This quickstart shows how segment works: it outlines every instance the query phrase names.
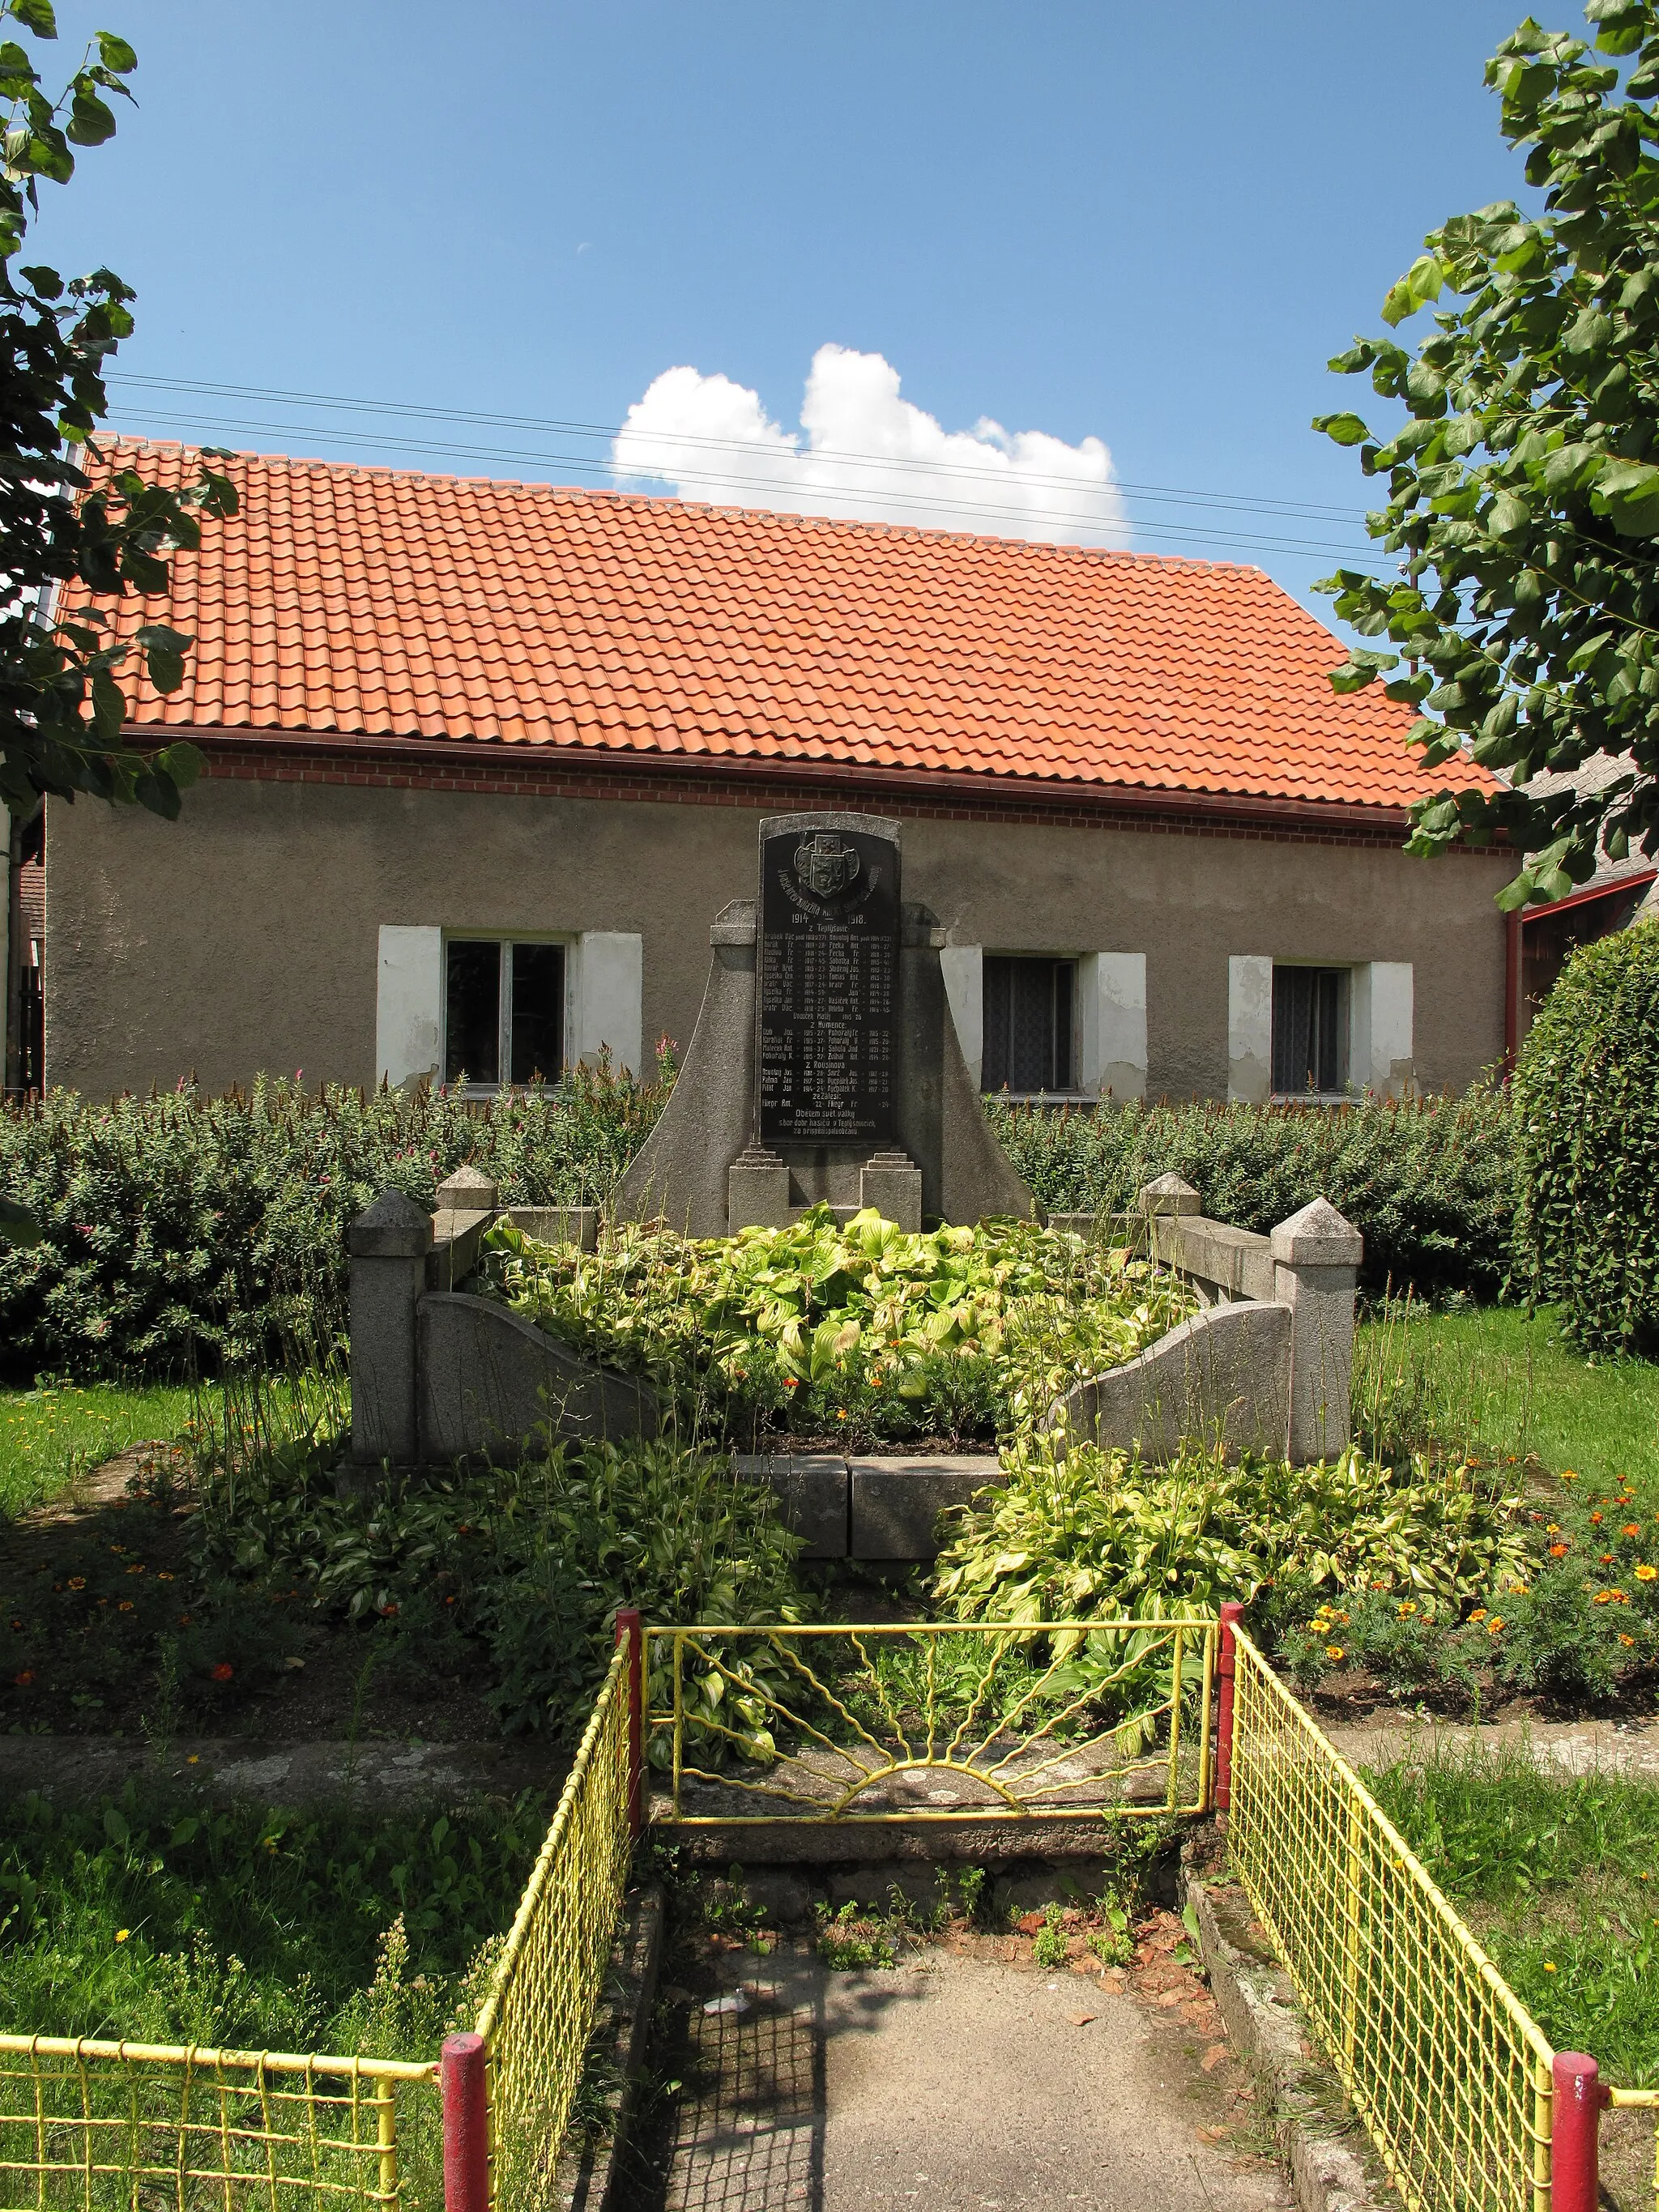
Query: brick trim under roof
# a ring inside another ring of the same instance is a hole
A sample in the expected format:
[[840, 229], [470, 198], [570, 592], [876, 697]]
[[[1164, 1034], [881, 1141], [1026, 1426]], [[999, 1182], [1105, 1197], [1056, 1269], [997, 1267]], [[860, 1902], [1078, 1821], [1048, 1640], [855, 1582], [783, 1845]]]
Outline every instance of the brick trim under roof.
[[[1372, 690], [1339, 698], [1326, 681], [1342, 649], [1325, 629], [1260, 572], [1244, 568], [504, 482], [441, 477], [267, 456], [241, 456], [233, 465], [244, 506], [238, 518], [205, 526], [200, 554], [176, 556], [171, 604], [130, 602], [118, 615], [122, 634], [162, 614], [196, 638], [184, 689], [163, 700], [140, 680], [132, 686], [135, 735], [179, 732], [246, 748], [372, 747], [436, 767], [462, 752], [515, 778], [526, 758], [748, 778], [830, 776], [880, 792], [981, 793], [993, 803], [1052, 807], [1305, 820], [1397, 838], [1406, 808], [1439, 784], [1403, 743], [1414, 716]], [[113, 457], [173, 483], [194, 473], [194, 456], [180, 447], [121, 441]]]

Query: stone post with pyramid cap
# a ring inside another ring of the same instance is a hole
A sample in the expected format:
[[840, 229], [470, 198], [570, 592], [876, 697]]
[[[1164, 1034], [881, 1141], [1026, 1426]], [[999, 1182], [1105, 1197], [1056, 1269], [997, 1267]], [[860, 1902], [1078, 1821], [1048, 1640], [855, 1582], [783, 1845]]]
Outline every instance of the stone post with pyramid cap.
[[1302, 1464], [1341, 1452], [1351, 1441], [1351, 1390], [1358, 1269], [1363, 1255], [1363, 1237], [1327, 1200], [1316, 1198], [1273, 1229], [1269, 1240], [1275, 1275], [1275, 1297], [1291, 1316], [1289, 1455], [1291, 1464]]
[[398, 1192], [385, 1190], [352, 1222], [349, 1229], [352, 1457], [359, 1465], [410, 1465], [417, 1458], [416, 1310], [426, 1286], [428, 1261], [433, 1247], [432, 1219], [423, 1209]]

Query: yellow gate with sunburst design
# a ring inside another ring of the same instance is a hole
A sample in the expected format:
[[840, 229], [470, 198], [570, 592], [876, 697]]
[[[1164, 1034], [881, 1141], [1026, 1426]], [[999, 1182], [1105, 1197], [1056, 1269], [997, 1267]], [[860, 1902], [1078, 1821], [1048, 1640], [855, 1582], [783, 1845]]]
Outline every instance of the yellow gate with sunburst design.
[[741, 1628], [672, 1626], [647, 1630], [646, 1755], [654, 1782], [651, 1818], [656, 1826], [730, 1827], [787, 1821], [841, 1825], [953, 1821], [1048, 1823], [1206, 1812], [1212, 1802], [1218, 1621], [1197, 1617], [1026, 1624], [894, 1623]]

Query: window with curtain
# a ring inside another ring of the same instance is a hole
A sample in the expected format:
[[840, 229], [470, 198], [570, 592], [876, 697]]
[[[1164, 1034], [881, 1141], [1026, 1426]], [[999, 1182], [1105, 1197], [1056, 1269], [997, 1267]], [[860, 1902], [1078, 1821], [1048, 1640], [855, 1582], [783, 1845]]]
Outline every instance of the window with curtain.
[[981, 1086], [988, 1093], [1006, 1089], [1016, 1093], [1069, 1091], [1075, 1087], [1073, 1006], [1077, 963], [1072, 960], [1018, 956], [987, 956], [983, 962], [983, 1050]]
[[1276, 1094], [1334, 1093], [1342, 1091], [1346, 1079], [1347, 971], [1340, 969], [1274, 965], [1273, 983], [1272, 1088]]
[[481, 1086], [526, 1084], [537, 1078], [555, 1080], [564, 1068], [565, 947], [561, 944], [477, 939], [451, 939], [446, 947], [445, 994], [445, 1075], [447, 1083]]

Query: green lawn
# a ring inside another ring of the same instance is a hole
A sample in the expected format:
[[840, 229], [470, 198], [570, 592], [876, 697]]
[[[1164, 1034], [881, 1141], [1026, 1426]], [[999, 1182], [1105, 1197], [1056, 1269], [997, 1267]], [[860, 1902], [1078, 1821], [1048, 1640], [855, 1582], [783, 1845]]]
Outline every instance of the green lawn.
[[187, 1388], [158, 1385], [131, 1388], [112, 1383], [0, 1391], [0, 1521], [10, 1519], [56, 1495], [115, 1453], [137, 1443], [181, 1435], [191, 1413], [191, 1392]]
[[1534, 1454], [1552, 1474], [1571, 1468], [1587, 1482], [1612, 1486], [1625, 1478], [1659, 1503], [1659, 1364], [1589, 1362], [1562, 1340], [1554, 1311], [1497, 1307], [1402, 1318], [1400, 1312], [1362, 1325], [1356, 1349], [1356, 1411], [1376, 1424], [1383, 1445], [1436, 1438], [1477, 1449], [1481, 1456], [1522, 1459]]
[[1608, 1772], [1562, 1779], [1542, 1771], [1518, 1748], [1443, 1753], [1423, 1764], [1404, 1763], [1366, 1775], [1374, 1792], [1555, 2045], [1595, 2054], [1607, 2079], [1631, 2087], [1659, 2084], [1659, 1787]]

